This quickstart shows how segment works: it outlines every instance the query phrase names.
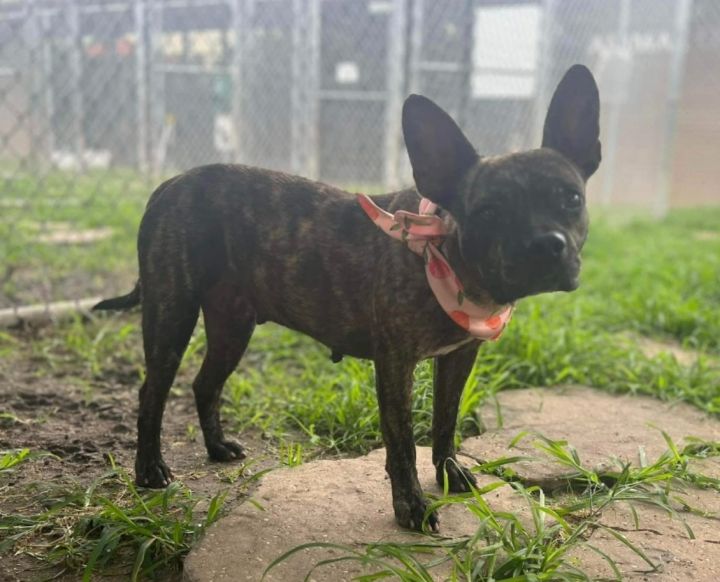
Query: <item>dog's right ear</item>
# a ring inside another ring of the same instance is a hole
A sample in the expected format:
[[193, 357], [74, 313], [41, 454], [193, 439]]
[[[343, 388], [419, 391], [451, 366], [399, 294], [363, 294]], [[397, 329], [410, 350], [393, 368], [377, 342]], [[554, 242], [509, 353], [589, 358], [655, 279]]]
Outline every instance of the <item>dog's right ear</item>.
[[459, 182], [463, 175], [478, 159], [476, 151], [450, 116], [430, 99], [419, 95], [410, 95], [406, 100], [403, 108], [402, 123], [404, 137], [410, 160], [417, 189], [420, 194], [443, 207], [447, 208], [456, 193]]

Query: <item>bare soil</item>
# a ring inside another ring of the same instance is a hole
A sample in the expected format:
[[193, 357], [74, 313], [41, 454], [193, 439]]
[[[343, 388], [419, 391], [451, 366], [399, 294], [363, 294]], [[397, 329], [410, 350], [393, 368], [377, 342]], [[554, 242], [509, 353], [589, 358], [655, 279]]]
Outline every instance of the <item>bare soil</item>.
[[[118, 464], [132, 473], [135, 444], [135, 422], [137, 410], [138, 370], [131, 365], [103, 371], [102, 377], [90, 380], [65, 375], [62, 370], [49, 370], [46, 362], [37, 362], [29, 352], [0, 357], [0, 411], [14, 415], [18, 421], [0, 419], [0, 450], [28, 448], [34, 451], [47, 451], [57, 456], [25, 462], [0, 483], [0, 514], [31, 510], [34, 502], [33, 487], [39, 483], [70, 487], [76, 485], [87, 487], [109, 467], [108, 455], [112, 455]], [[221, 464], [208, 461], [198, 424], [190, 386], [195, 369], [180, 374], [168, 401], [163, 424], [163, 453], [175, 476], [195, 493], [209, 496], [231, 487], [223, 473], [238, 468], [241, 463]], [[41, 561], [26, 557], [4, 554], [0, 571], [0, 582], [57, 579], [68, 582], [79, 579], [76, 573], [63, 573], [61, 569], [48, 569]], [[249, 459], [260, 459], [251, 469], [255, 472], [271, 464], [266, 453], [269, 445], [256, 431], [235, 435], [228, 429], [228, 436], [236, 438], [245, 446]], [[31, 344], [41, 330], [17, 335], [23, 345]], [[225, 506], [230, 508], [244, 496], [230, 492]], [[161, 579], [170, 580], [178, 579], [180, 573], [166, 572]], [[127, 571], [106, 579], [127, 580]]]

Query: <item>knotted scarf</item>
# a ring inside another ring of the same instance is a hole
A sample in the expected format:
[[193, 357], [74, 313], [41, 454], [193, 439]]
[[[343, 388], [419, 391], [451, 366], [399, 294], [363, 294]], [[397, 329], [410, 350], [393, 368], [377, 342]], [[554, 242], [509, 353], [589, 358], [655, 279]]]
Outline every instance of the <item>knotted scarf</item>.
[[482, 340], [497, 340], [512, 317], [513, 305], [477, 304], [465, 297], [463, 286], [439, 248], [447, 234], [446, 225], [436, 213], [437, 205], [425, 198], [421, 199], [418, 214], [399, 209], [394, 215], [379, 207], [366, 195], [357, 193], [357, 200], [367, 215], [380, 229], [393, 238], [405, 242], [410, 250], [424, 258], [426, 275], [429, 285], [441, 307], [452, 320], [471, 335]]

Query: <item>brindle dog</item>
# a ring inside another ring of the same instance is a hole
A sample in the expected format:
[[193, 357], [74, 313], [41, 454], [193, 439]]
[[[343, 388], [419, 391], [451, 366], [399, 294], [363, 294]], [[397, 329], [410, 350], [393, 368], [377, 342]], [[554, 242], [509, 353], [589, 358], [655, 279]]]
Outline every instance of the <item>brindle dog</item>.
[[[257, 323], [272, 321], [308, 335], [329, 347], [336, 360], [344, 354], [374, 360], [382, 432], [387, 449], [386, 468], [391, 480], [395, 517], [402, 526], [422, 530], [427, 504], [417, 478], [411, 414], [412, 374], [418, 360], [434, 357], [433, 459], [439, 483], [447, 470], [450, 491], [466, 491], [474, 480], [470, 472], [455, 463], [454, 438], [459, 401], [480, 343], [455, 323], [439, 305], [426, 280], [423, 259], [376, 228], [353, 195], [328, 185], [273, 171], [238, 165], [209, 165], [193, 169], [162, 184], [151, 194], [138, 235], [139, 282], [130, 294], [101, 302], [96, 309], [124, 309], [140, 304], [147, 375], [140, 392], [136, 478], [140, 486], [163, 487], [173, 478], [161, 455], [161, 423], [165, 401], [201, 309], [204, 317], [208, 353], [192, 386], [209, 458], [225, 462], [244, 457], [242, 446], [224, 437], [219, 416], [221, 387], [241, 359]], [[600, 164], [598, 89], [590, 72], [578, 64], [567, 71], [556, 90], [545, 121], [542, 148], [496, 157], [480, 157], [452, 119], [429, 99], [414, 94], [405, 101], [401, 123], [417, 187], [373, 198], [383, 209], [418, 211], [419, 194], [437, 203], [449, 232], [442, 249], [472, 301], [504, 304], [541, 292], [575, 290], [580, 268], [579, 254], [588, 230], [584, 185]], [[426, 523], [436, 531], [439, 518], [430, 513]]]

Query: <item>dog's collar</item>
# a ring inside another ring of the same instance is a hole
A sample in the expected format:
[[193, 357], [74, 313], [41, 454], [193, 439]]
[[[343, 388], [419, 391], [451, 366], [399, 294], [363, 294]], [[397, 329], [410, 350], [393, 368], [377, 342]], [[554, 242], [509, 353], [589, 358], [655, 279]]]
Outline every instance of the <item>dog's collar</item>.
[[483, 340], [497, 340], [510, 320], [514, 305], [477, 304], [465, 297], [462, 284], [449, 264], [439, 247], [448, 233], [446, 225], [436, 213], [437, 205], [424, 198], [420, 199], [419, 214], [402, 210], [396, 211], [394, 215], [377, 206], [367, 195], [357, 193], [357, 200], [366, 214], [380, 229], [393, 238], [405, 242], [410, 250], [423, 257], [425, 262], [425, 271], [429, 285], [441, 307], [453, 321], [473, 336]]

